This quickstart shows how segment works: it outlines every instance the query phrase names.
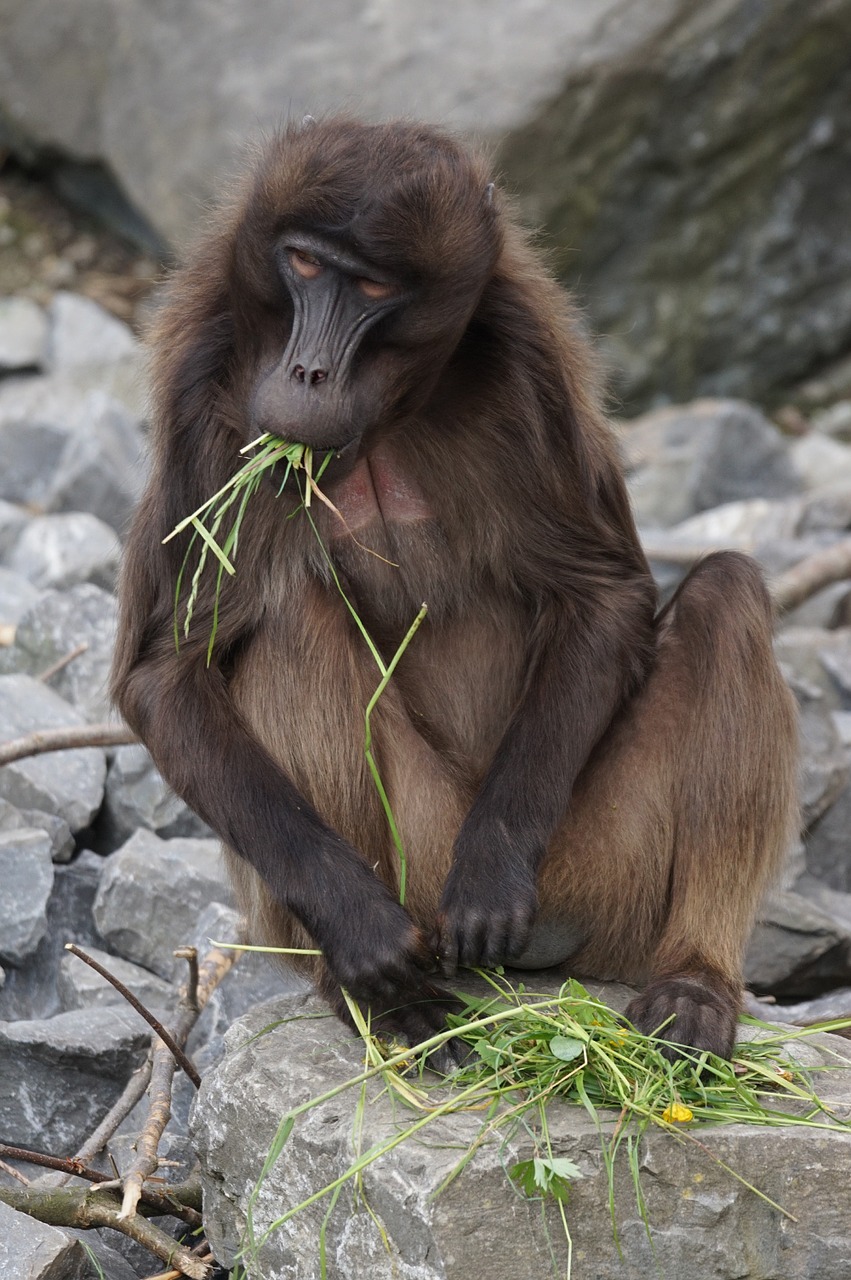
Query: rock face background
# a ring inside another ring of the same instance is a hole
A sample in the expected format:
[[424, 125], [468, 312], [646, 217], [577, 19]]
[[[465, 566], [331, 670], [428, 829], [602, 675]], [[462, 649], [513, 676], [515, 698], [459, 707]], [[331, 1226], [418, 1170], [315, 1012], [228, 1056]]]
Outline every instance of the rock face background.
[[137, 0], [4, 0], [0, 11], [0, 140], [18, 155], [54, 167], [58, 182], [141, 238], [182, 246], [207, 201], [218, 194], [247, 138], [289, 116], [347, 108], [368, 117], [423, 116], [485, 140], [532, 223], [545, 228], [558, 272], [577, 289], [616, 375], [616, 390], [629, 410], [701, 394], [776, 397], [847, 350], [851, 333], [851, 62], [851, 0], [709, 0], [697, 6], [690, 0], [481, 0], [461, 6], [445, 0], [333, 0], [308, 6], [248, 0], [238, 6], [198, 0], [173, 5]]

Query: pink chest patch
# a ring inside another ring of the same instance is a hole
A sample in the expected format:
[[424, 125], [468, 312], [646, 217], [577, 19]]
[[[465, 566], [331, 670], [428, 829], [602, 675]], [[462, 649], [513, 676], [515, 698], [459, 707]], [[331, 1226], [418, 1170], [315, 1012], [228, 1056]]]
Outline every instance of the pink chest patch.
[[408, 474], [399, 463], [396, 452], [390, 445], [378, 445], [370, 454], [359, 459], [347, 477], [329, 489], [328, 496], [337, 508], [351, 532], [356, 532], [379, 520], [387, 524], [395, 522], [413, 522], [430, 518], [432, 514], [424, 496]]

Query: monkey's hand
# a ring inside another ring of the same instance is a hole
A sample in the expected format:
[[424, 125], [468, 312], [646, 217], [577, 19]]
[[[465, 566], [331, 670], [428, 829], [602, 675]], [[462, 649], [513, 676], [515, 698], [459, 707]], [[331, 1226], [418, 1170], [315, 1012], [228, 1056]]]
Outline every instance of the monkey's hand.
[[334, 979], [355, 998], [369, 1003], [376, 1000], [402, 1000], [405, 994], [420, 989], [427, 969], [434, 968], [434, 961], [423, 935], [390, 891], [352, 850], [348, 859], [338, 847], [336, 852], [335, 875], [327, 877], [321, 894], [313, 894], [307, 907], [293, 909], [314, 938]]
[[436, 924], [436, 947], [440, 968], [444, 975], [451, 976], [459, 964], [470, 967], [485, 967], [509, 961], [522, 953], [529, 941], [537, 909], [535, 869], [539, 856], [530, 856], [529, 842], [512, 840], [503, 829], [495, 839], [483, 840], [478, 833], [462, 831], [456, 845], [455, 858], [444, 887]]

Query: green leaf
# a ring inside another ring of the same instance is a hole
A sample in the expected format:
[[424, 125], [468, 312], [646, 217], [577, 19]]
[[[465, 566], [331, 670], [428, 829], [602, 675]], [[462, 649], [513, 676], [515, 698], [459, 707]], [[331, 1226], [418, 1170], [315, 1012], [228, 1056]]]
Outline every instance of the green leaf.
[[573, 1061], [583, 1053], [585, 1047], [583, 1042], [572, 1037], [556, 1036], [549, 1041], [549, 1049], [553, 1056], [562, 1061], [567, 1062]]
[[565, 1157], [553, 1157], [543, 1159], [542, 1163], [557, 1177], [567, 1179], [579, 1179], [584, 1176], [582, 1172], [576, 1164], [571, 1160]]

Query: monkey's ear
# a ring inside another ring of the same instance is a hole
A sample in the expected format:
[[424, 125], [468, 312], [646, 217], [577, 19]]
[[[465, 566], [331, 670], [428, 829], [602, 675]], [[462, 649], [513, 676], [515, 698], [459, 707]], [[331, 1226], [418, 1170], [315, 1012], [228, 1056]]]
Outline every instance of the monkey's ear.
[[495, 185], [493, 182], [489, 182], [485, 188], [484, 195], [486, 205], [490, 206], [493, 204]]
[[316, 124], [315, 118], [309, 114], [305, 114], [302, 120], [301, 125], [302, 129], [308, 129]]

